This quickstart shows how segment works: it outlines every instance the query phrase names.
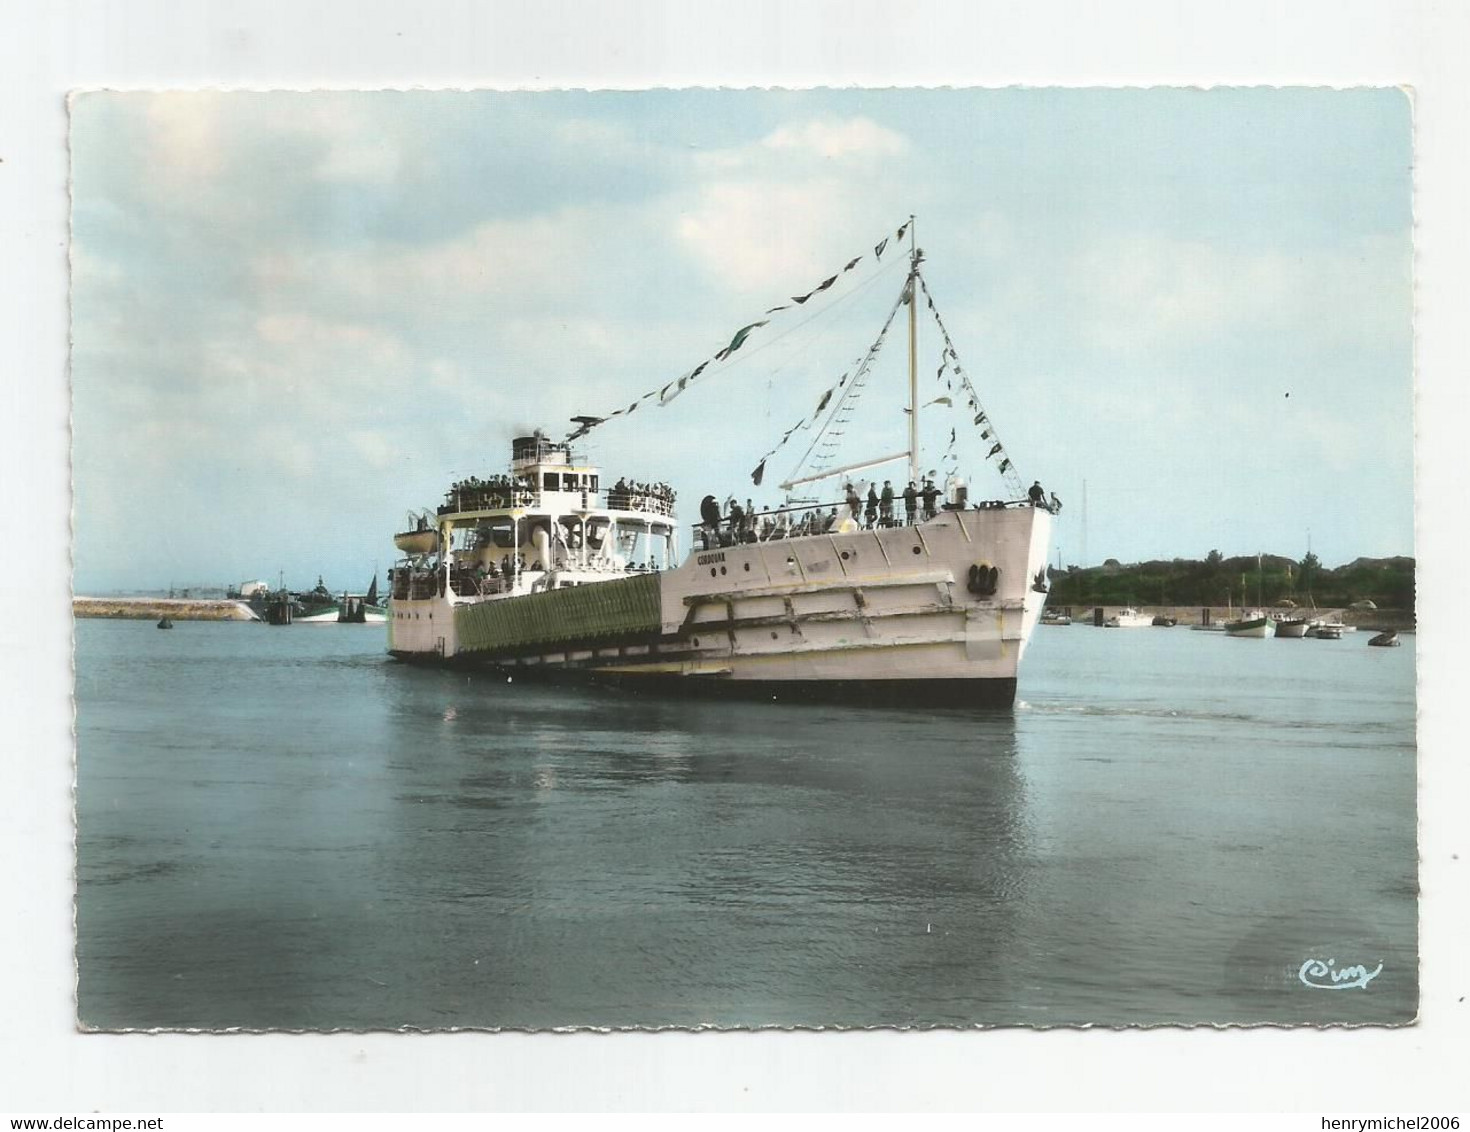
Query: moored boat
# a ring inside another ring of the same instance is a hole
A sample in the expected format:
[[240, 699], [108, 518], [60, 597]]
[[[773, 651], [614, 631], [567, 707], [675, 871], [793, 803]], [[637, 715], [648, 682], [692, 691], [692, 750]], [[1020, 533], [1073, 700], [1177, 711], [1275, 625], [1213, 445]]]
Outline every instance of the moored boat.
[[[1275, 622], [1261, 609], [1245, 610], [1245, 580], [1242, 576], [1242, 613], [1240, 617], [1227, 620], [1224, 627], [1226, 634], [1233, 637], [1261, 639], [1271, 637], [1274, 632]], [[1258, 554], [1258, 602], [1263, 583], [1262, 556]]]
[[1244, 612], [1241, 618], [1225, 622], [1224, 630], [1228, 636], [1248, 638], [1268, 638], [1273, 634], [1274, 621], [1259, 610]]
[[1274, 635], [1279, 638], [1300, 639], [1306, 636], [1311, 624], [1306, 618], [1280, 618], [1275, 621]]
[[1149, 627], [1153, 625], [1153, 618], [1149, 615], [1140, 612], [1132, 607], [1125, 607], [1117, 613], [1105, 619], [1104, 626], [1121, 628], [1136, 627]]

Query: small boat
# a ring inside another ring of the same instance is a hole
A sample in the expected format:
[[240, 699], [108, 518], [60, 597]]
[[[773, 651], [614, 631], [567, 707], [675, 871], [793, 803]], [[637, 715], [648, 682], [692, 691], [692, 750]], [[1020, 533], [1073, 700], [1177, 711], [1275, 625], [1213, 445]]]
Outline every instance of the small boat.
[[1051, 625], [1064, 626], [1072, 624], [1072, 620], [1071, 616], [1063, 613], [1053, 613], [1049, 611], [1044, 613], [1041, 619], [1041, 624], [1046, 625]]
[[1275, 635], [1279, 638], [1299, 639], [1306, 637], [1311, 624], [1306, 618], [1281, 618], [1276, 621], [1275, 628]]
[[1227, 635], [1232, 637], [1267, 638], [1272, 635], [1274, 622], [1262, 612], [1255, 610], [1244, 613], [1240, 619], [1226, 622], [1224, 628]]
[[165, 616], [157, 623], [157, 629], [172, 629], [174, 626], [173, 622], [169, 617]]
[[[1246, 638], [1268, 638], [1273, 635], [1275, 622], [1260, 609], [1247, 610], [1243, 608], [1241, 618], [1228, 620], [1225, 625], [1225, 631], [1228, 636]], [[1258, 602], [1260, 602], [1263, 583], [1262, 556], [1258, 554]], [[1246, 602], [1244, 577], [1242, 577], [1242, 607]]]
[[1389, 630], [1376, 635], [1368, 641], [1368, 646], [1383, 647], [1399, 647], [1401, 644], [1396, 630]]
[[1152, 620], [1152, 625], [1156, 627], [1173, 627], [1177, 626], [1178, 622], [1177, 618], [1161, 615], [1157, 615]]
[[1104, 621], [1104, 627], [1147, 627], [1152, 626], [1154, 622], [1151, 617], [1138, 611], [1132, 607], [1126, 607]]
[[427, 555], [437, 551], [439, 543], [439, 533], [437, 528], [430, 526], [427, 515], [416, 515], [410, 514], [411, 525], [409, 529], [395, 534], [393, 539], [395, 547], [407, 555]]
[[1341, 640], [1345, 627], [1339, 623], [1330, 623], [1322, 622], [1308, 629], [1307, 636], [1318, 639], [1333, 640]]

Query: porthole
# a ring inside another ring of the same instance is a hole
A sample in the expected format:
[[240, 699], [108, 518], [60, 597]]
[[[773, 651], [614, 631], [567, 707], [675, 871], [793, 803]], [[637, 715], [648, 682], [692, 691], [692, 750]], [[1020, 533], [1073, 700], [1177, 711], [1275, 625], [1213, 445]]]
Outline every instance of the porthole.
[[693, 641], [694, 647], [698, 647], [700, 643], [699, 638], [694, 638]]
[[921, 547], [916, 545], [912, 549], [912, 553], [916, 555], [921, 554]]
[[744, 570], [748, 573], [751, 569], [749, 561], [743, 564]]
[[721, 575], [725, 575], [727, 572], [725, 565], [718, 568]]
[[774, 629], [771, 633], [771, 637], [773, 640], [778, 639], [778, 633]]
[[710, 567], [710, 573], [712, 577], [716, 576], [717, 572], [716, 567]]
[[850, 557], [850, 553], [845, 550], [841, 552], [841, 558], [844, 560], [848, 560]]

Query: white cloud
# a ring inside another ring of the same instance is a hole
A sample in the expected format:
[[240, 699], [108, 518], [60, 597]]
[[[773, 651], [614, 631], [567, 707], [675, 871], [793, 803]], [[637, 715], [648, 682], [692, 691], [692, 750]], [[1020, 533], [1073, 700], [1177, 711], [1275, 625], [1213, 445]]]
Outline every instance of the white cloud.
[[222, 95], [204, 93], [182, 96], [172, 93], [148, 94], [143, 116], [147, 153], [143, 165], [150, 170], [150, 181], [159, 199], [169, 199], [219, 175], [227, 163], [226, 143], [221, 127]]
[[686, 249], [705, 270], [738, 291], [767, 293], [774, 287], [800, 287], [807, 276], [862, 251], [907, 213], [902, 174], [876, 178], [880, 161], [901, 159], [910, 149], [905, 137], [863, 118], [818, 120], [783, 125], [754, 144], [697, 155], [694, 168], [703, 178], [681, 209], [675, 232]]
[[1342, 345], [1376, 340], [1405, 330], [1404, 310], [1393, 301], [1407, 267], [1393, 262], [1401, 254], [1387, 242], [1369, 239], [1352, 246], [1291, 254], [1269, 250], [1245, 250], [1151, 236], [1117, 236], [1101, 240], [1081, 251], [1058, 281], [1069, 293], [1068, 300], [1082, 327], [1098, 344], [1125, 353], [1212, 342], [1223, 336], [1281, 334], [1315, 342], [1330, 338]]

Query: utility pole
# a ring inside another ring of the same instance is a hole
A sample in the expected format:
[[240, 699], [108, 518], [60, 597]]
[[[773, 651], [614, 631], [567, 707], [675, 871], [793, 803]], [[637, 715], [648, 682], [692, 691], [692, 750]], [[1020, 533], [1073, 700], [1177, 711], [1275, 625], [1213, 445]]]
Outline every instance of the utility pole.
[[1089, 564], [1087, 540], [1088, 534], [1088, 506], [1087, 481], [1084, 477], [1082, 488], [1081, 554], [1081, 566], [1085, 569]]

